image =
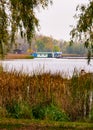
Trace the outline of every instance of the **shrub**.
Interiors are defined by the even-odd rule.
[[[33,117],[37,119],[45,119],[55,121],[69,121],[69,117],[67,116],[65,112],[61,111],[58,107],[52,104],[45,106],[44,106],[40,104],[36,106],[32,109]]]
[[[46,117],[47,118],[50,120],[57,121],[69,121],[70,120],[66,113],[58,108],[58,107],[52,104],[48,106],[47,106],[45,111]]]
[[[32,113],[34,118],[37,119],[44,119],[45,115],[45,108],[41,106],[43,105],[40,104],[35,106],[32,108]]]
[[[6,108],[8,112],[8,116],[10,117],[17,118],[24,118],[31,119],[32,117],[32,112],[30,107],[28,103],[24,102],[19,102],[19,103],[15,101],[14,100],[11,104],[7,104]]]

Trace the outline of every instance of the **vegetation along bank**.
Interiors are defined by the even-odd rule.
[[[0,118],[8,118],[21,119],[42,120],[67,122],[76,121],[82,121],[93,122],[93,75],[89,73],[87,73],[83,75],[78,75],[80,74],[73,75],[71,79],[63,78],[59,73],[53,74],[47,73],[30,76],[26,74],[22,74],[21,72],[5,72],[2,67],[2,69],[0,69]]]

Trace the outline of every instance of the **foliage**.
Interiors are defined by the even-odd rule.
[[[48,52],[53,51],[53,47],[54,41],[53,43],[53,38],[45,36],[39,35],[41,36],[36,37],[35,43],[36,45],[37,51],[41,52],[39,51],[43,52],[42,51]]]
[[[44,106],[43,106],[39,104],[40,105],[36,105],[36,106],[32,108],[33,117],[36,119],[44,119],[45,117],[45,111]]]
[[[53,51],[55,52],[59,52],[60,50],[59,46],[54,46]]]
[[[82,45],[84,44],[78,44],[80,43],[76,44],[76,43],[71,46],[70,47],[70,43],[68,42],[57,40],[53,39],[53,38],[41,35],[37,35],[36,38],[32,38],[34,39],[32,43],[32,46],[31,46],[34,51],[40,51],[38,52],[42,51],[40,52],[44,51],[47,52],[48,51],[52,51],[57,52],[62,51],[64,55],[65,54],[78,54],[82,56],[82,55],[86,55],[87,51],[87,49]]]
[[[8,113],[8,117],[18,118],[22,118],[31,119],[32,117],[32,113],[31,108],[28,103],[24,102],[25,101],[19,102],[17,102],[13,100],[11,103],[7,103],[6,106],[7,111]]]
[[[37,41],[36,45],[37,43],[37,51],[40,52],[45,51],[45,43],[41,41]]]
[[[64,113],[66,112],[62,112],[59,108],[56,108],[58,107],[52,104],[53,103],[49,104],[47,104],[43,105],[42,103],[36,106],[32,109],[33,117],[34,115],[35,119],[45,119],[55,121],[69,121],[69,117]]]
[[[92,105],[93,105],[93,102],[91,98],[92,98],[91,96],[93,96],[93,95],[91,95],[91,94],[93,90],[93,80],[92,82],[93,75],[89,73],[82,75],[78,76],[80,75],[76,72],[71,79],[70,89],[71,95],[71,103],[72,105],[70,106],[74,106],[70,109],[72,109],[72,113],[74,114],[70,114],[74,116],[71,118],[76,119],[76,114],[79,120],[80,119],[83,117],[86,118],[89,118],[90,113]]]
[[[77,24],[74,28],[73,26],[73,30],[71,32],[72,37],[75,41],[76,39],[81,41],[84,43],[85,43],[85,46],[88,50],[88,57],[89,55],[88,59],[90,59],[91,55],[93,52],[93,1],[91,0],[90,0],[88,4],[86,5],[84,5],[78,6],[76,10],[80,12],[81,13],[79,13],[75,16],[77,20]]]
[[[51,37],[40,35],[35,35],[37,36],[33,37],[31,44],[31,48],[30,49],[28,43],[24,43],[23,39],[18,36],[17,38],[16,36],[16,42],[17,40],[16,45],[17,43],[17,49],[20,49],[20,47],[23,52],[24,53],[28,53],[30,54],[37,51],[42,52],[42,51],[46,52],[49,51],[59,52],[60,51],[64,53],[62,54],[77,54],[81,56],[86,56],[87,52],[87,50],[82,43],[79,42],[74,44],[71,46],[70,47],[70,43],[65,41],[60,40],[56,40]],[[11,52],[16,48],[12,47],[11,50]]]
[[[52,3],[52,0],[32,0],[34,1],[30,0],[1,0],[0,3],[0,52],[3,56],[5,48],[3,47],[7,44],[8,44],[7,47],[11,48],[11,47],[14,42],[16,34],[17,31],[18,33],[20,29],[20,33],[23,38],[24,36],[27,38],[29,45],[31,42],[31,38],[32,38],[35,31],[35,27],[39,26],[38,25],[38,20],[35,15],[35,9],[39,7],[42,7],[43,9],[47,7],[49,3]],[[11,45],[10,43],[11,40]],[[9,45],[8,43],[9,41]]]
[[[57,105],[49,104],[51,105],[47,107],[45,113],[46,111],[46,118],[53,121],[69,121],[70,120],[65,111],[63,111],[56,106]]]
[[[86,55],[87,51],[84,47],[83,44],[75,44],[75,43],[72,45],[67,44],[67,45],[64,51],[66,51],[62,53],[73,54],[77,54],[82,55],[80,56]]]
[[[4,1],[0,1],[0,58],[2,58],[3,60],[5,52],[5,47],[8,43],[9,37],[7,28],[8,24],[8,22],[7,24],[8,19],[5,9],[5,4],[6,2]],[[4,2],[5,2],[5,3],[4,3]]]
[[[93,105],[93,74],[89,73],[85,73],[84,75],[77,73],[74,72],[73,77],[71,77],[71,79],[64,78],[62,77],[62,73],[50,74],[52,73],[41,73],[41,71],[36,74],[33,71],[33,75],[28,75],[21,72],[12,71],[10,72],[5,72],[3,68],[0,74],[0,106],[5,109],[8,113],[10,117],[21,118],[33,118],[33,117],[37,119],[46,119],[58,121],[66,121],[70,119],[70,120],[74,121],[86,118],[88,119],[91,117],[92,119],[92,113],[91,113]],[[1,113],[3,113],[2,110]]]

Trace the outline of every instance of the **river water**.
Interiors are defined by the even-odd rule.
[[[34,59],[24,59],[12,60],[8,60],[2,61],[2,64],[5,70],[10,71],[17,70],[15,71],[20,71],[24,73],[31,74],[31,75],[35,73],[42,73],[46,72],[55,73],[59,73],[63,75],[64,76],[72,77],[70,76],[72,76],[74,71],[80,72],[81,69],[83,69],[87,72],[93,72],[93,61],[92,59],[89,65],[87,63],[87,59],[64,59],[48,58],[36,58]]]

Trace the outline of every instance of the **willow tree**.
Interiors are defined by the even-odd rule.
[[[8,33],[7,27],[8,25],[7,26],[8,21],[7,23],[8,18],[7,20],[7,15],[5,11],[5,3],[2,1],[0,1],[0,54],[3,54],[1,55],[0,56],[2,56],[3,58],[4,52],[4,44],[6,44],[8,39],[9,34]]]
[[[44,9],[50,4],[52,4],[52,0],[0,0],[0,53],[3,54],[4,54],[4,46],[11,47],[14,42],[15,38],[15,36],[16,32],[20,32],[20,34],[22,37],[26,37],[29,44],[31,42],[31,38],[32,38],[35,31],[35,28],[39,25],[38,20],[35,14],[35,10],[40,7],[42,7]]]
[[[93,54],[93,0],[89,0],[89,3],[85,5],[77,6],[77,9],[75,9],[79,12],[75,15],[76,20],[77,18],[77,23],[76,25],[71,32],[72,38],[72,40],[76,40],[81,41],[88,50],[88,64],[90,61],[91,57]],[[86,84],[85,84],[80,88],[80,92],[82,92],[82,94],[84,101],[83,108],[84,106],[84,114],[86,117],[87,111],[87,106],[89,110],[89,116],[91,116],[90,114],[92,110],[93,106],[93,86],[92,82],[93,78],[93,76],[90,72],[90,74],[87,74],[83,76],[86,77],[86,82],[87,80]],[[84,92],[81,91],[84,90]]]
[[[90,60],[91,55],[92,57],[93,51],[93,0],[90,0],[88,4],[87,5],[83,5],[83,4],[79,6],[78,5],[76,9],[77,11],[77,15],[76,13],[75,17],[77,21],[77,23],[75,27],[74,26],[72,32],[71,30],[72,40],[77,40],[81,41],[88,50],[88,63]]]

